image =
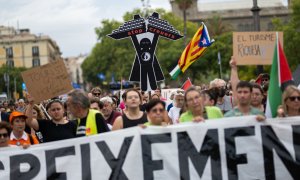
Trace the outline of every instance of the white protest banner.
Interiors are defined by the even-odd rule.
[[[0,179],[67,179],[71,180],[84,179],[128,179],[132,180],[151,179],[170,179],[174,180],[185,179],[222,179],[226,180],[237,179],[298,179],[300,175],[300,117],[280,119],[270,119],[264,122],[256,122],[254,115],[234,118],[226,118],[218,120],[208,120],[203,123],[187,123],[165,127],[149,127],[145,129],[138,127],[87,137],[78,138],[33,146],[25,150],[18,147],[0,148]]]

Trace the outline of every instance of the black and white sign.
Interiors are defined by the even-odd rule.
[[[158,41],[160,36],[172,40],[176,40],[183,37],[177,30],[166,21],[159,18],[159,14],[154,12],[153,14],[145,19],[139,15],[135,15],[133,20],[128,21],[123,24],[117,29],[107,36],[116,39],[121,39],[131,37],[134,46],[136,51],[136,56],[132,68],[129,79],[129,81],[136,82],[140,82],[141,89],[144,91],[157,90],[157,82],[164,80],[164,76],[159,63],[156,57],[155,52]]]

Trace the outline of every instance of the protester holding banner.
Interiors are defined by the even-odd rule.
[[[140,111],[140,107],[139,107],[142,101],[142,99],[141,95],[138,90],[134,89],[129,89],[123,94],[124,96],[124,101],[126,106],[126,110],[124,114],[123,112],[123,115],[118,117],[117,118],[114,123],[113,126],[112,130],[116,130],[126,128],[132,127],[148,122],[147,117],[147,116],[144,112]]]
[[[282,108],[279,108],[277,112],[278,112],[278,117],[285,117],[296,116],[300,116],[300,90],[295,86],[291,85],[287,87],[283,93],[282,98]]]
[[[232,109],[232,110],[228,112],[223,116],[228,117],[240,116],[251,115],[257,115],[257,120],[260,121],[265,119],[264,114],[263,112],[258,109],[251,106],[251,100],[252,88],[252,84],[249,82],[245,81],[241,81],[237,84],[236,89],[236,94],[237,106]]]
[[[223,116],[221,110],[213,106],[210,107],[208,106],[204,108],[203,101],[203,99],[200,92],[198,91],[193,87],[190,87],[185,93],[184,99],[186,104],[186,107],[187,111],[182,114],[181,115],[179,119],[180,122],[192,122],[190,121],[199,122],[206,120],[204,119],[209,119],[222,118]]]
[[[27,116],[21,112],[15,111],[13,111],[10,115],[9,120],[12,127],[12,131],[10,135],[10,139],[9,144],[11,145],[15,145],[19,146],[28,145],[39,144],[39,142],[36,136],[25,132],[25,128],[26,120]]]
[[[264,91],[260,85],[256,83],[252,83],[251,103],[251,106],[258,109],[262,112],[264,112],[265,108],[265,105],[263,104],[264,96]],[[236,60],[232,55],[230,62],[231,70],[231,80],[234,100],[238,99],[237,98],[237,95],[236,88],[239,81],[240,81],[238,76]],[[261,74],[259,80],[254,81],[257,82],[263,85],[267,85],[268,84],[269,76],[268,74]],[[232,103],[235,105],[238,103],[235,101]]]
[[[3,121],[1,122],[0,123],[0,148],[3,147],[8,147],[9,145],[9,136],[11,132],[11,130],[10,126],[7,122]]]
[[[77,130],[76,135],[77,137],[93,135],[110,131],[101,113],[95,110],[91,109],[90,108],[90,102],[88,97],[83,90],[75,89],[68,93],[67,107],[74,116],[74,117],[78,118],[76,122],[77,122]]]
[[[150,100],[149,103],[147,103],[146,109],[148,120],[144,125],[149,126],[159,126],[166,125],[165,121],[164,120],[164,114],[166,110],[165,109],[165,102],[161,100],[157,99],[153,99],[155,100]]]
[[[174,96],[173,101],[173,107],[171,107],[168,113],[169,118],[171,119],[173,124],[178,124],[179,122],[180,111],[181,109],[184,105],[184,91],[182,90],[177,90],[173,92],[172,92]]]
[[[28,98],[29,102],[26,109],[27,123],[30,127],[32,127],[35,131],[39,131],[42,133],[44,142],[50,142],[59,140],[68,139],[76,137],[76,125],[74,122],[66,120],[64,117],[64,106],[62,102],[58,99],[54,99],[49,102],[46,107],[46,109],[49,114],[51,118],[51,120],[39,119],[33,119],[32,115],[34,104],[33,98]]]

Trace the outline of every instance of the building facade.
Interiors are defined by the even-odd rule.
[[[195,22],[206,22],[210,20],[214,16],[221,16],[223,23],[229,25],[233,31],[254,31],[254,25],[253,14],[251,10],[253,6],[253,0],[235,0],[223,2],[222,1],[216,2],[217,1],[199,0],[193,0],[192,5],[187,10],[187,20]],[[260,31],[269,31],[273,29],[272,22],[272,18],[280,18],[284,23],[288,22],[291,11],[288,5],[284,4],[282,0],[257,0],[259,8],[261,9],[259,13],[260,17]],[[183,13],[175,2],[175,0],[170,0],[172,11],[176,16],[182,17]]]
[[[83,82],[84,83],[82,74],[82,70],[81,66],[85,59],[86,59],[87,55],[80,55],[76,57],[70,57],[64,58],[64,62],[66,66],[68,72],[74,88],[79,87],[83,88],[84,86]]]
[[[59,48],[55,41],[50,38],[50,37],[46,35],[42,35],[38,36],[34,34],[31,34],[29,29],[23,29],[17,30],[12,27],[0,26],[0,66],[6,64],[12,67],[24,67],[29,68],[46,64],[52,61],[55,61],[61,59],[61,53]]]

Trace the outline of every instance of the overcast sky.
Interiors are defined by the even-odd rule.
[[[96,37],[94,28],[100,26],[100,22],[104,19],[112,19],[121,20],[125,12],[131,11],[135,8],[142,8],[142,2],[139,0],[23,0],[25,1],[17,0],[0,0],[0,25],[17,27],[17,22],[19,22],[19,28],[29,28],[33,34],[37,34],[41,33],[49,36],[57,42],[63,54],[63,57],[72,56],[76,56],[82,53],[89,53],[96,42]],[[168,0],[150,0],[150,4],[152,8],[163,8],[170,11],[172,9]]]
[[[142,4],[141,0],[0,0],[0,25],[17,27],[17,22],[19,22],[19,28],[29,28],[32,33],[48,35],[57,42],[63,54],[63,57],[73,56],[77,56],[81,53],[83,54],[88,53],[91,51],[96,42],[95,27],[100,27],[100,22],[104,19],[112,19],[121,20],[125,12],[131,11],[135,8],[142,8]],[[151,8],[163,8],[170,12],[171,10],[169,0],[150,0],[150,4]],[[238,1],[246,1],[244,0],[201,0],[201,2]]]

